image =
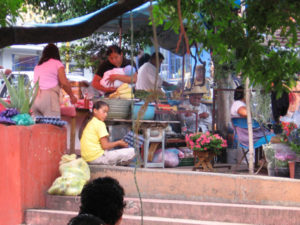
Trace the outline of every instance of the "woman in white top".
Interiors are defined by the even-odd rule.
[[[245,120],[247,116],[247,112],[244,94],[244,87],[241,85],[236,88],[234,94],[234,100],[235,100],[232,106],[231,107],[231,117],[234,118],[238,117],[241,118],[245,118]],[[257,142],[260,138],[265,137],[266,142],[268,143],[274,135],[273,133],[263,127],[255,127],[257,128],[253,128],[253,143]],[[245,146],[249,146],[249,141],[248,128],[246,128],[236,127],[236,131],[238,135],[239,138],[239,142]]]
[[[231,107],[231,117],[247,117],[247,113],[245,100],[244,93],[244,88],[243,86],[239,86],[235,89],[234,96],[234,101]]]

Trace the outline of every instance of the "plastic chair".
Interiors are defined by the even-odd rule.
[[[243,155],[239,162],[237,162],[237,164],[236,168],[240,165],[243,159],[245,158],[248,166],[249,164],[248,160],[246,156],[249,151],[249,147],[250,146],[241,144],[240,141],[237,130],[236,128],[239,127],[239,128],[248,129],[247,118],[233,118],[231,119],[235,134],[236,139],[237,137],[238,143],[238,147],[242,147],[241,148],[243,152]],[[269,134],[260,138],[260,139],[253,143],[256,154],[255,160],[255,164],[257,164],[258,158],[258,154],[259,150],[262,150],[262,145],[269,143],[272,137],[276,135],[274,134]],[[252,124],[253,129],[258,128],[260,128],[260,126],[258,122],[254,120],[253,119]],[[261,165],[261,166],[256,173],[257,173],[260,171],[264,164]]]

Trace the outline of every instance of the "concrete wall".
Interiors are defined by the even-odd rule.
[[[151,169],[139,168],[136,172],[136,177],[140,192],[143,198],[153,198],[181,200],[203,201],[208,202],[230,203],[249,204],[275,205],[286,206],[300,206],[300,180],[296,179],[273,177],[253,175],[238,175],[217,173],[199,172],[164,169]],[[137,191],[134,178],[134,169],[125,167],[95,166],[91,165],[92,179],[98,177],[109,176],[117,178],[126,191],[126,196],[137,196]]]
[[[47,125],[41,124],[30,126],[10,126],[0,125],[0,151],[1,155],[0,172],[0,181],[1,185],[0,198],[0,224],[14,225],[21,224],[24,219],[23,213],[26,208],[41,208],[45,206],[45,195],[55,178],[59,176],[58,168],[61,157],[64,153],[66,148],[66,129],[57,127],[52,125]]]

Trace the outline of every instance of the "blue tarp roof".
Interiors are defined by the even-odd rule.
[[[121,16],[114,19],[99,27],[100,28],[96,31],[103,32],[118,32],[119,30],[119,21],[122,17],[122,27],[124,30],[128,30],[130,26],[130,14],[132,14],[134,22],[134,26],[135,30],[138,27],[147,25],[149,22],[149,12],[148,7],[149,9],[150,3],[148,2],[130,11],[125,13]],[[70,19],[62,22],[56,23],[41,24],[39,23],[33,24],[27,27],[33,26],[34,27],[56,27],[73,26],[84,23],[90,19],[94,16],[104,11],[108,8],[113,6],[117,3],[113,3],[109,5],[96,11],[86,15]]]

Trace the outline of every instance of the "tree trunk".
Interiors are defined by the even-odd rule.
[[[228,126],[231,126],[230,109],[231,104],[232,106],[233,98],[233,92],[231,91],[219,90],[218,92],[217,90],[216,107],[216,130],[221,133],[222,137],[226,137],[227,135]],[[216,80],[217,85],[217,89],[231,89],[232,87],[232,80],[230,75],[219,77]]]

